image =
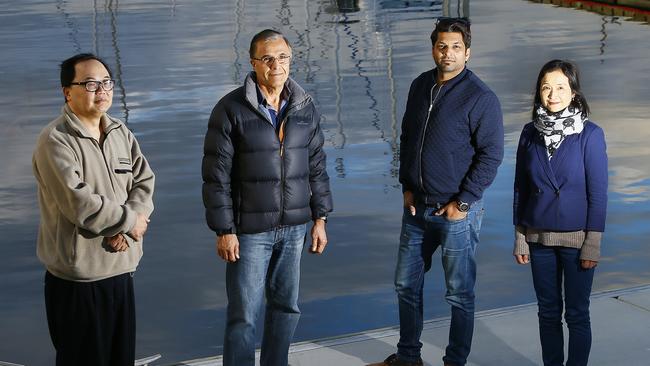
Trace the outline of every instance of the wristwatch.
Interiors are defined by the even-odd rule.
[[[461,212],[466,212],[468,211],[470,206],[468,203],[458,200],[456,202],[458,210]]]
[[[322,217],[318,217],[318,219],[323,220],[326,224],[327,222],[327,216],[320,216]]]

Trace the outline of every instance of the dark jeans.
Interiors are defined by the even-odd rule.
[[[50,335],[56,351],[56,366],[85,366],[89,365],[100,366],[133,366],[135,359],[135,308],[133,279],[130,273],[91,282],[80,282],[64,280],[46,272],[44,282],[45,302]]]
[[[266,296],[266,310],[260,362],[261,366],[286,366],[288,362],[288,349],[300,316],[298,301],[301,253],[305,239],[306,224],[293,226],[280,227],[270,231],[257,234],[238,234],[240,259],[233,263],[227,263],[226,282],[228,299],[226,332],[225,333],[223,362],[224,366],[255,366],[255,324],[262,303]]]
[[[432,255],[438,247],[442,247],[442,266],[444,270],[447,291],[445,297],[446,301],[451,305],[451,322],[449,336],[449,343],[443,358],[444,362],[460,366],[465,365],[471,346],[474,322],[474,288],[476,276],[475,249],[478,243],[483,212],[482,201],[476,201],[471,207],[465,219],[456,221],[449,221],[446,217],[433,215],[436,209],[418,205],[414,217],[406,208],[403,215],[397,266],[395,277],[395,285],[398,296],[400,323],[400,339],[397,346],[399,359],[409,362],[413,362],[419,359],[422,345],[420,338],[423,326],[423,294],[424,274],[430,269]]]
[[[591,343],[591,332],[589,308],[594,269],[583,269],[580,264],[580,250],[573,248],[544,246],[536,244],[530,244],[532,274],[538,303],[539,328],[542,350],[543,361],[545,366],[564,366],[564,345],[562,323],[563,308],[565,305],[564,315],[569,331],[568,359],[565,366],[587,366]],[[564,300],[561,292],[564,283]]]

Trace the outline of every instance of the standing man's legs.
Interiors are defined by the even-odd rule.
[[[479,236],[483,213],[482,200],[473,203],[469,210],[465,219],[451,222],[444,217],[431,217],[432,223],[436,228],[433,232],[435,242],[441,243],[442,249],[442,261],[447,288],[445,299],[451,306],[451,320],[448,345],[443,360],[447,365],[461,366],[466,364],[471,348],[474,324],[474,288],[476,277],[475,249],[479,241]]]
[[[223,366],[255,366],[255,326],[264,295],[264,287],[268,265],[273,249],[275,229],[267,232],[256,234],[238,234],[240,258],[235,262],[228,262],[226,270],[226,287],[228,299],[226,327],[224,342]]]
[[[288,352],[291,341],[300,316],[300,311],[298,307],[299,284],[300,276],[300,261],[306,233],[306,224],[282,227],[275,230],[275,240],[266,278],[266,298],[267,302],[265,316],[264,332],[261,353],[261,366],[286,366],[288,362]]]
[[[135,360],[136,332],[136,327],[135,304],[133,273],[128,273],[115,277],[115,284],[113,287],[115,302],[114,328],[112,345],[111,350],[111,366],[130,366],[134,364]]]
[[[44,286],[46,310],[51,338],[56,351],[56,366],[94,365],[103,366],[116,366],[133,365],[135,358],[135,315],[133,279],[129,273],[93,282],[79,282],[64,280],[46,272]]]
[[[398,297],[400,326],[400,337],[397,347],[397,357],[404,362],[419,362],[422,344],[420,338],[423,326],[423,287],[425,271],[425,259],[423,255],[423,243],[425,236],[424,206],[417,206],[416,215],[412,216],[409,210],[405,208],[403,215],[398,258],[395,275],[395,286]]]

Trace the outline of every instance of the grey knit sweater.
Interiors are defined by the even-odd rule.
[[[530,252],[528,243],[535,243],[547,246],[560,246],[581,249],[580,259],[585,260],[598,261],[600,257],[600,248],[602,236],[602,232],[590,231],[556,232],[543,231],[522,226],[515,226],[515,232],[514,255],[529,255]]]

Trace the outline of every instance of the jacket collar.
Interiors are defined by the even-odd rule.
[[[289,77],[285,83],[284,87],[287,91],[289,98],[287,102],[286,113],[290,113],[294,110],[299,110],[311,103],[312,99],[299,84]],[[265,116],[265,113],[261,111],[257,96],[257,88],[255,72],[250,72],[247,76],[244,83],[245,98],[252,107],[263,115]]]
[[[79,136],[87,138],[92,138],[92,137],[82,123],[71,109],[67,103],[62,107],[62,114],[65,118],[67,125],[75,131]],[[122,123],[118,120],[105,113],[101,118],[101,124],[104,129],[104,133],[107,134],[113,130],[120,127]]]
[[[446,81],[445,83],[444,83],[446,91],[450,89],[455,85],[459,83],[463,80],[470,76],[472,73],[466,66],[460,73],[451,79]],[[437,83],[437,75],[438,69],[436,68],[432,70],[432,81],[433,83]]]

